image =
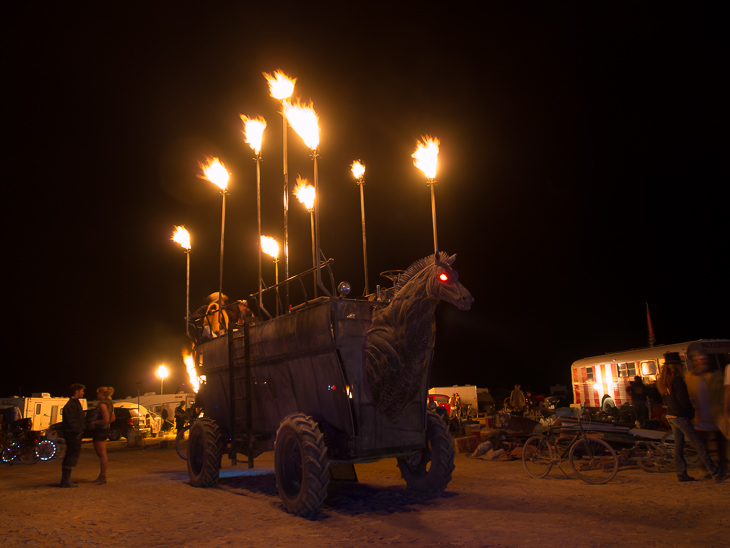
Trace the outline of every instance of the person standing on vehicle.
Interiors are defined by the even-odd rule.
[[[70,399],[64,406],[62,411],[63,423],[63,434],[66,445],[66,453],[62,462],[62,479],[60,483],[60,487],[65,488],[78,487],[78,485],[71,482],[71,473],[73,468],[78,462],[81,450],[81,443],[85,422],[84,410],[79,400],[84,396],[85,385],[81,384],[75,383],[69,387],[70,395]]]
[[[720,371],[710,371],[710,357],[703,353],[696,353],[689,357],[693,368],[686,378],[690,399],[696,411],[693,421],[693,426],[707,447],[709,439],[714,439],[718,449],[718,463],[723,479],[727,474],[727,460],[726,441],[720,430],[719,424],[722,419],[723,391],[722,378]]]
[[[186,417],[185,402],[184,400],[175,408],[174,412],[176,429],[178,432],[184,428],[185,421]]]
[[[658,377],[657,384],[659,390],[666,400],[667,411],[666,417],[670,424],[675,442],[674,458],[678,482],[695,481],[695,478],[688,475],[686,462],[684,454],[685,438],[696,448],[704,464],[717,482],[722,481],[719,468],[710,458],[705,445],[699,437],[690,422],[695,417],[695,411],[692,405],[683,375],[683,367],[678,352],[669,352],[664,354],[665,363]]]
[[[92,434],[93,444],[100,462],[100,474],[92,483],[102,485],[107,483],[106,477],[108,464],[107,447],[107,441],[110,428],[110,423],[115,420],[111,397],[114,391],[113,387],[99,387],[97,390],[97,406],[92,413],[91,422],[93,426]]]
[[[524,394],[521,390],[520,384],[515,384],[515,389],[511,392],[510,397],[510,405],[513,409],[515,415],[522,416],[526,402]]]
[[[631,398],[633,408],[640,427],[643,427],[648,417],[648,403],[647,399],[648,393],[646,385],[643,382],[642,377],[637,375],[634,380],[630,384],[628,391]]]

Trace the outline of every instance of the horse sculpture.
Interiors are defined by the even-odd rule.
[[[458,281],[458,274],[451,266],[457,256],[439,252],[414,263],[401,275],[395,287],[395,293],[389,305],[374,312],[366,343],[366,374],[373,400],[377,408],[391,421],[396,421],[422,385],[428,362],[427,357],[433,348],[435,336],[434,310],[441,300],[454,304],[459,310],[469,310],[473,302],[472,294]]]

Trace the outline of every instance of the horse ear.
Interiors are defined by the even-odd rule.
[[[436,253],[434,256],[434,264],[437,266],[446,266],[446,264],[441,261],[440,258],[440,253]]]
[[[458,254],[453,254],[453,255],[449,257],[446,261],[447,264],[451,265],[455,262],[457,255]]]

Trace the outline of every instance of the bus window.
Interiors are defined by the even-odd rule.
[[[657,371],[656,364],[653,360],[641,361],[641,373],[643,376],[652,375],[656,375]]]
[[[632,378],[636,376],[636,366],[635,362],[624,363],[618,364],[618,377],[621,378],[628,377]]]
[[[586,370],[586,380],[593,380],[594,378],[594,371],[593,367],[588,367]]]

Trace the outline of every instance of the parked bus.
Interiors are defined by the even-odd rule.
[[[689,371],[688,355],[700,349],[710,357],[712,369],[723,371],[730,358],[730,339],[704,339],[699,340],[668,345],[658,345],[648,348],[630,350],[581,359],[573,363],[571,367],[574,401],[576,405],[581,404],[590,408],[596,408],[601,406],[606,395],[612,398],[616,405],[630,403],[627,389],[636,376],[640,376],[645,384],[655,383],[657,375],[664,363],[663,355],[668,352],[678,352],[685,368]]]

